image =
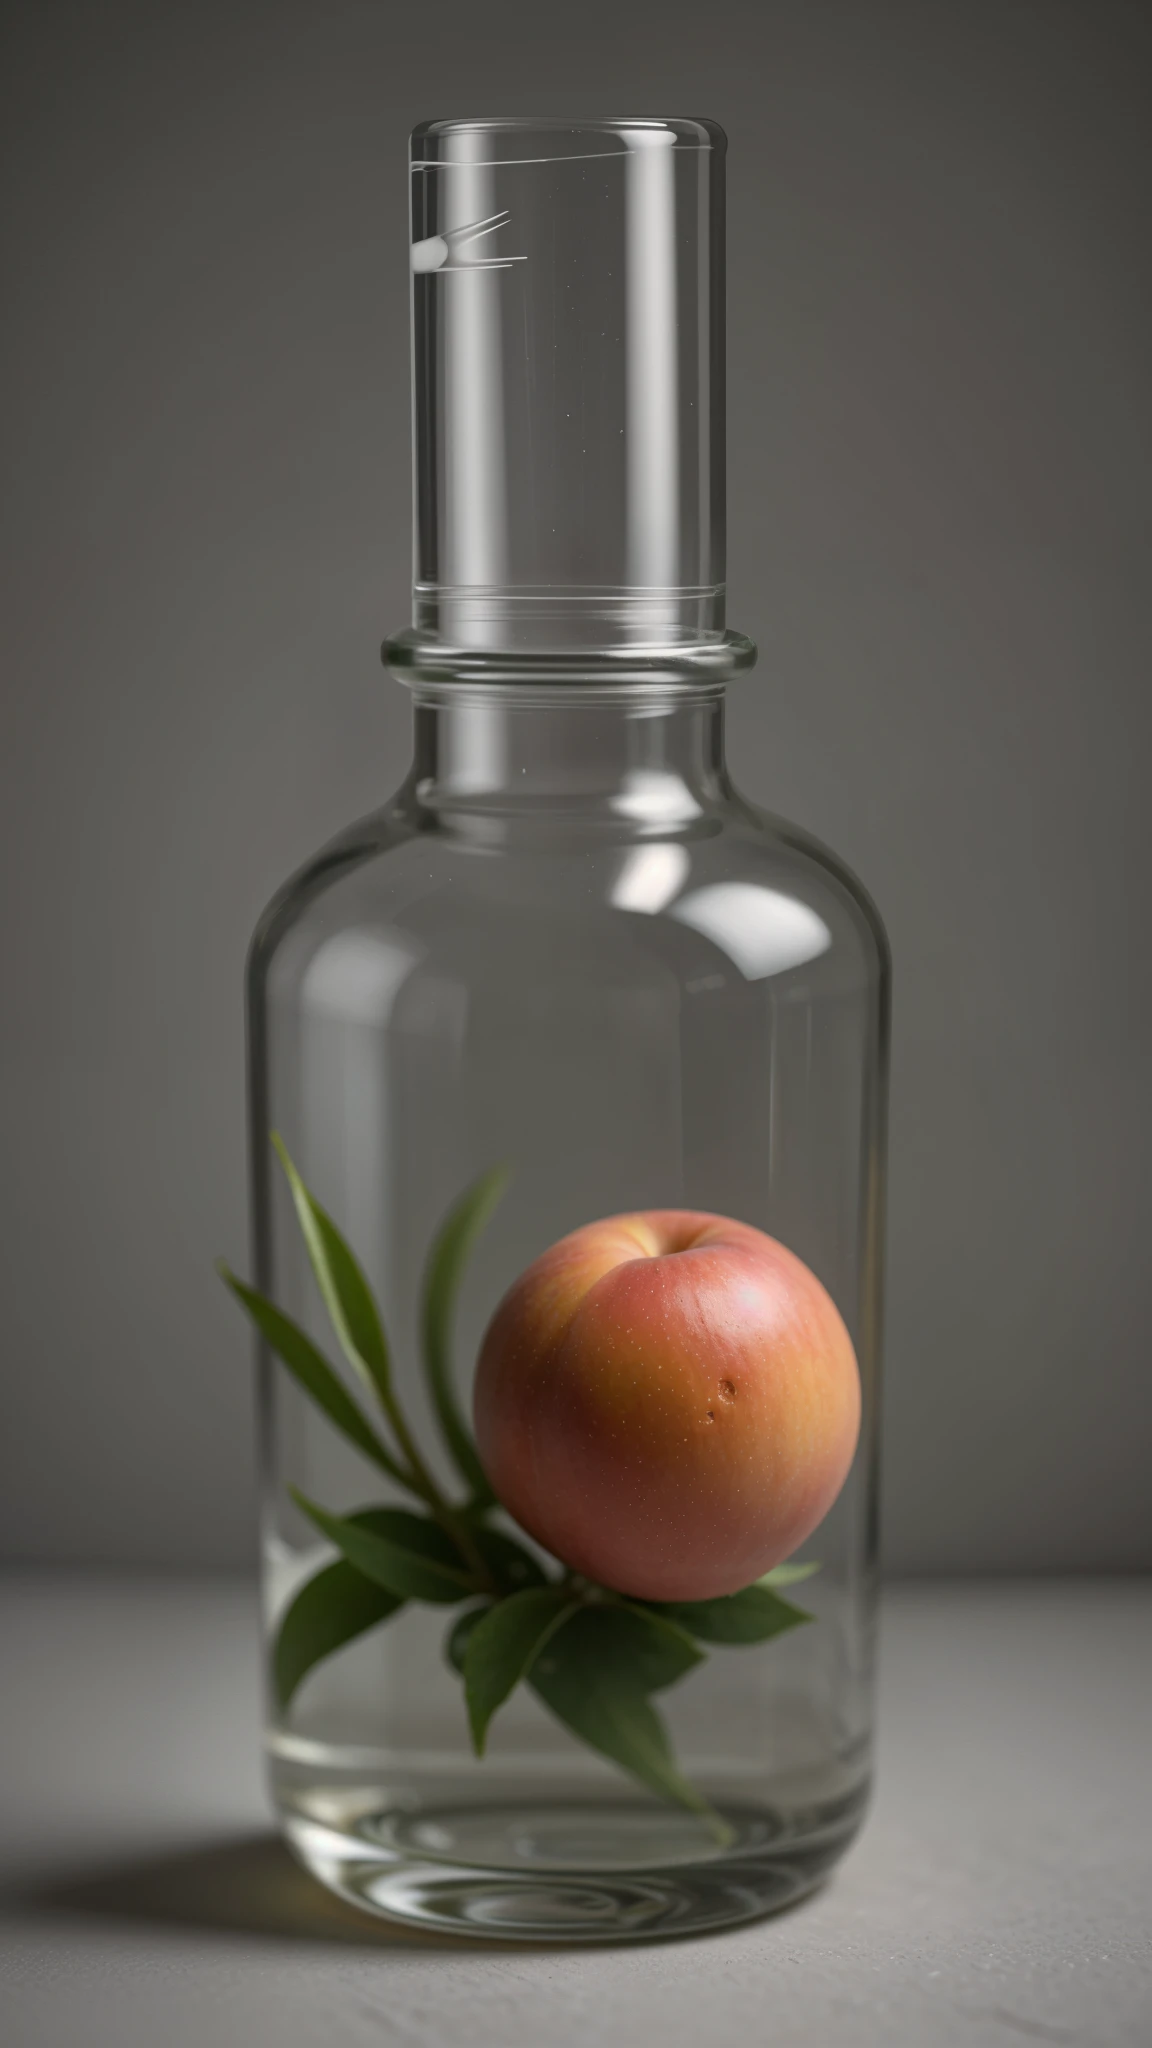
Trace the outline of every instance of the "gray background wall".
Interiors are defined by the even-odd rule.
[[[400,5],[29,0],[4,9],[4,532],[2,1069],[3,1547],[16,1559],[240,1565],[252,1549],[247,1341],[210,1265],[245,1248],[240,973],[247,933],[273,885],[327,834],[383,797],[405,766],[408,702],[376,666],[378,639],[407,615],[408,517],[405,132],[427,113],[704,111],[730,130],[731,617],[761,642],[760,670],[733,695],[731,734],[744,788],[837,845],[885,908],[897,959],[886,1544],[895,1569],[1123,1568],[1152,1565],[1148,1240],[1148,747],[1152,304],[1148,198],[1152,103],[1152,15],[1114,0],[759,0]]]

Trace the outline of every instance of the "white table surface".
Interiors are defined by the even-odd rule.
[[[252,1592],[230,1583],[19,1577],[0,1588],[0,1658],[4,1667],[0,1834],[0,2041],[12,2048],[444,2048],[585,2048],[736,2048],[1020,2048],[1035,2041],[1089,2048],[1152,2048],[1152,1585],[1134,1580],[897,1587],[888,1594],[883,1641],[879,1792],[861,1840],[823,1891],[782,1916],[728,1934],[632,1949],[505,1951],[390,1930],[331,1899],[291,1862],[271,1831],[260,1784]]]

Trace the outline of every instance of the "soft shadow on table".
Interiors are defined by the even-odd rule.
[[[5,1901],[37,1917],[61,1916],[149,1928],[180,1928],[190,1931],[349,1946],[369,1950],[422,1949],[496,1957],[514,1951],[540,1953],[561,1949],[571,1954],[570,1944],[533,1941],[489,1940],[405,1927],[361,1913],[328,1892],[296,1862],[278,1836],[271,1832],[186,1847],[60,1874]],[[786,1917],[807,1902],[796,1900],[773,1917]],[[723,1929],[690,1937],[707,1941],[724,1938]],[[610,1945],[593,1941],[579,1945],[587,1951]]]
[[[270,1831],[87,1868],[58,1876],[21,1894],[17,1903],[26,1912],[211,1932],[387,1949],[399,1946],[474,1951],[489,1945],[395,1925],[360,1913],[331,1894],[297,1864],[280,1839]]]

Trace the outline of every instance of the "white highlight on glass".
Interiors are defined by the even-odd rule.
[[[624,775],[620,789],[610,799],[612,811],[640,823],[669,826],[684,823],[701,815],[701,806],[681,777],[667,770],[633,769]]]
[[[507,269],[528,259],[521,255],[472,253],[473,245],[509,224],[512,215],[506,208],[484,219],[463,224],[412,244],[410,250],[411,269],[419,274],[442,270],[453,272],[463,269]]]
[[[499,789],[510,775],[509,727],[499,705],[465,701],[456,707],[443,736],[438,772],[442,785],[456,794],[476,795]]]
[[[435,271],[446,263],[449,252],[448,243],[442,236],[437,235],[412,243],[410,250],[410,262],[413,272],[422,274]]]
[[[481,263],[462,264],[443,289],[452,295],[445,307],[445,416],[443,443],[447,468],[445,552],[439,579],[446,583],[491,586],[503,581],[506,567],[507,498],[502,370],[501,279]],[[479,225],[495,220],[492,170],[465,160],[462,153],[443,182],[443,238],[451,251],[455,239],[470,239]],[[485,145],[483,135],[463,133],[456,142],[461,152],[479,158]]]
[[[351,930],[333,936],[319,947],[302,978],[302,1003],[309,1014],[380,1027],[387,1022],[396,994],[421,956],[415,949],[372,932]]]
[[[766,886],[748,882],[723,882],[696,888],[671,907],[668,915],[706,936],[726,954],[748,980],[758,980],[780,973],[816,958],[831,946],[829,927],[810,907]]]
[[[629,585],[663,590],[679,584],[679,464],[675,170],[674,134],[666,130],[624,129],[629,151],[626,168],[626,324],[627,402],[626,429],[628,514],[627,560]]]
[[[656,915],[671,902],[687,877],[690,861],[686,849],[676,844],[653,844],[633,849],[627,854],[610,892],[610,900],[618,909]]]

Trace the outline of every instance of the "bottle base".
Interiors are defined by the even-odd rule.
[[[364,1811],[339,1828],[297,1810],[282,1813],[282,1824],[293,1853],[322,1884],[349,1903],[399,1925],[490,1940],[567,1944],[627,1942],[687,1936],[729,1927],[781,1910],[814,1889],[840,1857],[858,1828],[862,1802],[787,1824],[766,1808],[722,1806],[730,1837],[721,1846],[702,1821],[646,1802],[507,1802]]]

